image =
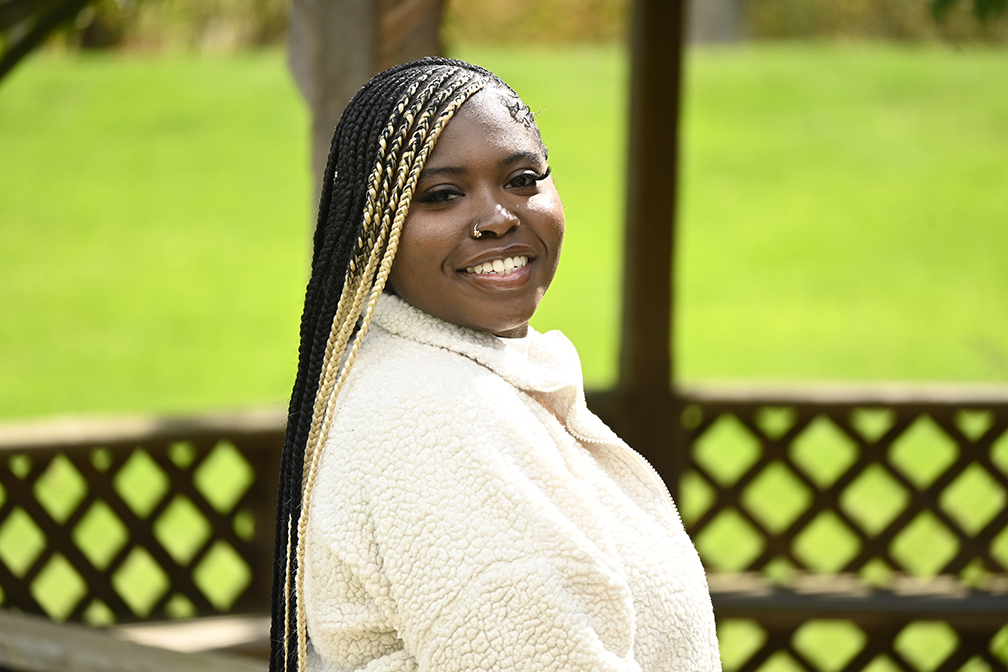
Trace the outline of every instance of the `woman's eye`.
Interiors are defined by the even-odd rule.
[[[418,199],[420,202],[427,203],[445,203],[458,197],[462,194],[453,189],[442,189],[429,190],[420,195]]]
[[[512,179],[509,185],[513,188],[520,188],[529,187],[535,185],[536,183],[545,179],[549,176],[551,169],[547,167],[547,168],[543,173],[527,172],[521,174]]]

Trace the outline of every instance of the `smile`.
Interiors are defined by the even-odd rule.
[[[493,274],[502,276],[506,276],[523,267],[528,263],[528,257],[524,256],[517,256],[515,257],[508,257],[485,262],[475,266],[466,268],[466,273],[481,275],[486,274]]]

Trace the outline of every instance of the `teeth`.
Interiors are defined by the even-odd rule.
[[[506,276],[523,267],[528,263],[528,258],[524,256],[518,256],[492,260],[466,269],[466,273],[479,274],[492,274]]]

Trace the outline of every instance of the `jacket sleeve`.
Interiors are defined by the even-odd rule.
[[[321,669],[452,671],[491,670],[580,670],[632,672],[640,669],[633,659],[634,615],[632,600],[620,562],[602,551],[591,533],[595,525],[588,494],[568,470],[535,402],[490,373],[455,388],[393,384],[382,388],[382,398],[343,407],[321,462],[310,512],[307,542],[306,604],[309,632]],[[449,373],[435,380],[469,380]]]

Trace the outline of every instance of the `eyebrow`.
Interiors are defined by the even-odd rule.
[[[443,175],[461,175],[467,172],[466,169],[460,166],[443,166],[431,168],[425,167],[421,172],[418,179],[428,178]],[[500,162],[500,166],[505,167],[518,163],[524,160],[537,161],[545,159],[540,152],[530,151],[519,151],[509,156]]]

